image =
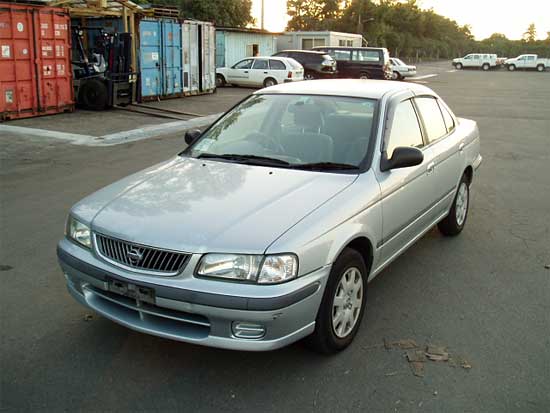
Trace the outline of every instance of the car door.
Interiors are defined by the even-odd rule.
[[[285,76],[287,72],[287,69],[284,62],[280,60],[276,59],[269,59],[269,73],[276,79],[278,83],[283,83],[284,81]]]
[[[250,70],[255,59],[248,59],[244,59],[238,62],[230,68],[227,72],[227,82],[230,83],[242,85],[246,85],[249,84]]]
[[[380,252],[382,266],[394,257],[408,245],[420,234],[432,224],[435,218],[432,208],[435,192],[434,161],[433,150],[425,145],[421,125],[411,98],[409,97],[403,100],[393,103],[389,110],[393,115],[384,129],[388,131],[384,139],[383,150],[390,159],[395,148],[401,146],[413,146],[422,150],[424,157],[423,162],[419,165],[411,167],[382,171],[378,167],[377,178],[380,186],[383,221],[382,239],[379,243]]]
[[[269,69],[268,59],[257,58],[255,59],[252,67],[249,72],[249,81],[250,85],[255,86],[263,86],[264,81],[267,77],[274,77],[272,75],[270,76]]]
[[[456,187],[464,169],[464,143],[456,132],[454,119],[446,105],[439,99],[433,96],[420,96],[414,98],[414,102],[421,119],[425,138],[428,145],[433,151],[435,165],[434,170],[435,181],[434,185],[435,197],[434,201],[435,215],[447,213],[456,191]]]
[[[525,67],[526,57],[525,55],[520,55],[515,63],[515,64],[517,68],[523,68]]]
[[[533,69],[536,67],[536,63],[535,56],[533,55],[528,55],[525,61],[525,68],[529,68]]]

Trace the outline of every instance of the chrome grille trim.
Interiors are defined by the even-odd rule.
[[[98,255],[106,261],[116,266],[132,271],[144,274],[163,276],[172,276],[178,274],[183,268],[191,256],[191,254],[148,246],[119,239],[98,233],[93,234],[95,250]]]

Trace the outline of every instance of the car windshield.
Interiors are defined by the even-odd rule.
[[[186,156],[215,159],[226,161],[287,168],[319,170],[357,170],[366,155],[372,134],[374,113],[377,107],[376,100],[359,98],[332,96],[271,94],[253,95],[226,114],[181,155]]]

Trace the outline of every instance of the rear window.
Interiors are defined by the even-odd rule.
[[[270,69],[275,70],[286,70],[286,67],[284,63],[278,60],[270,59],[269,61]]]
[[[291,58],[290,57],[287,61],[289,65],[290,65],[292,69],[301,69],[302,67],[302,65],[295,60]]]
[[[431,97],[423,97],[419,98],[415,98],[415,102],[420,112],[428,137],[428,141],[432,142],[447,134],[447,128],[444,119],[436,99]]]

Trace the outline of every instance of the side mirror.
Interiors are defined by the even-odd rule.
[[[391,159],[387,159],[387,152],[384,151],[381,162],[381,170],[386,171],[394,169],[409,167],[418,165],[422,163],[424,158],[422,151],[417,148],[411,147],[398,147],[394,149]]]
[[[189,145],[190,145],[196,141],[201,135],[202,133],[201,131],[197,129],[192,129],[194,130],[188,130],[185,134],[185,142]]]

